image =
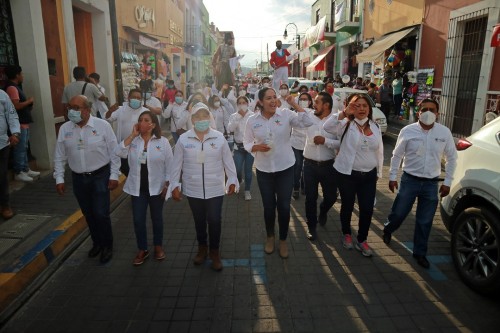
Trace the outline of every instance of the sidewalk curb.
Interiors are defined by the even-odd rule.
[[[87,227],[86,221],[80,209],[66,219],[34,246],[23,254],[23,255],[10,265],[0,272],[0,313],[7,309],[25,289],[31,283],[73,242]],[[121,175],[119,179],[119,183],[117,188],[111,192],[110,197],[111,203],[118,199],[122,193],[126,177]]]

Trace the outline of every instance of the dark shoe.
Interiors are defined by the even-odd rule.
[[[318,221],[319,225],[324,226],[326,224],[327,220],[327,214],[320,213],[318,217]]]
[[[388,245],[390,244],[392,235],[391,233],[384,231],[383,234],[383,242]]]
[[[210,255],[209,253],[210,258],[212,261],[211,268],[216,271],[221,271],[223,268],[222,262],[221,261],[219,249],[210,249]]]
[[[14,212],[13,211],[10,207],[11,206],[3,206],[1,209],[1,215],[4,220],[7,220],[13,217],[14,216]]]
[[[427,269],[430,267],[430,264],[424,255],[417,255],[413,254],[413,256],[417,261],[418,264],[423,267]]]
[[[164,251],[161,246],[157,245],[158,246],[154,246],[154,258],[159,261],[164,260],[166,256],[165,252]]]
[[[136,256],[133,261],[133,265],[136,266],[138,266],[144,263],[144,262],[149,256],[149,251],[147,250],[140,250]]]
[[[317,234],[316,230],[308,230],[307,235],[306,233],[306,238],[307,236],[308,240],[313,241],[317,239]]]
[[[94,258],[98,256],[101,252],[102,248],[100,246],[94,245],[90,250],[88,253],[88,257],[90,258]]]
[[[295,200],[299,199],[299,190],[294,190],[293,193],[293,195],[292,195],[294,199],[297,199]]]
[[[100,262],[104,264],[110,261],[112,257],[113,253],[113,252],[112,248],[108,247],[103,247],[102,250],[100,260]]]
[[[193,258],[193,263],[196,265],[201,265],[206,259],[208,252],[208,246],[206,245],[199,245],[198,248],[198,252],[194,259]]]

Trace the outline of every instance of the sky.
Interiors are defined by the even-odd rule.
[[[240,62],[242,66],[255,68],[256,61],[267,61],[266,43],[269,43],[269,53],[275,50],[275,40],[282,40],[283,44],[288,44],[295,41],[295,29],[292,24],[287,27],[288,40],[283,39],[284,30],[288,23],[295,23],[299,34],[303,36],[305,32],[311,25],[311,6],[316,0],[202,0],[209,13],[209,20],[214,23],[220,31],[233,31],[235,38],[235,47],[238,55],[245,55]]]

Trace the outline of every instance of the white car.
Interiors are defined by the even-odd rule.
[[[387,132],[387,120],[384,113],[378,108],[373,100],[369,96],[365,90],[359,90],[351,88],[334,88],[334,95],[337,95],[341,99],[342,105],[346,98],[350,95],[355,93],[365,95],[371,103],[371,105],[373,112],[373,120],[377,122],[383,135]]]
[[[455,267],[462,280],[470,287],[478,292],[489,295],[500,295],[500,117],[486,125],[466,139],[460,139],[457,143],[458,157],[457,166],[449,195],[442,199],[440,206],[440,211],[444,224],[451,234],[451,253]]]

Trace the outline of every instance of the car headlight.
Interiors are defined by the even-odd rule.
[[[379,125],[386,124],[386,119],[384,118],[379,118],[375,120]]]

